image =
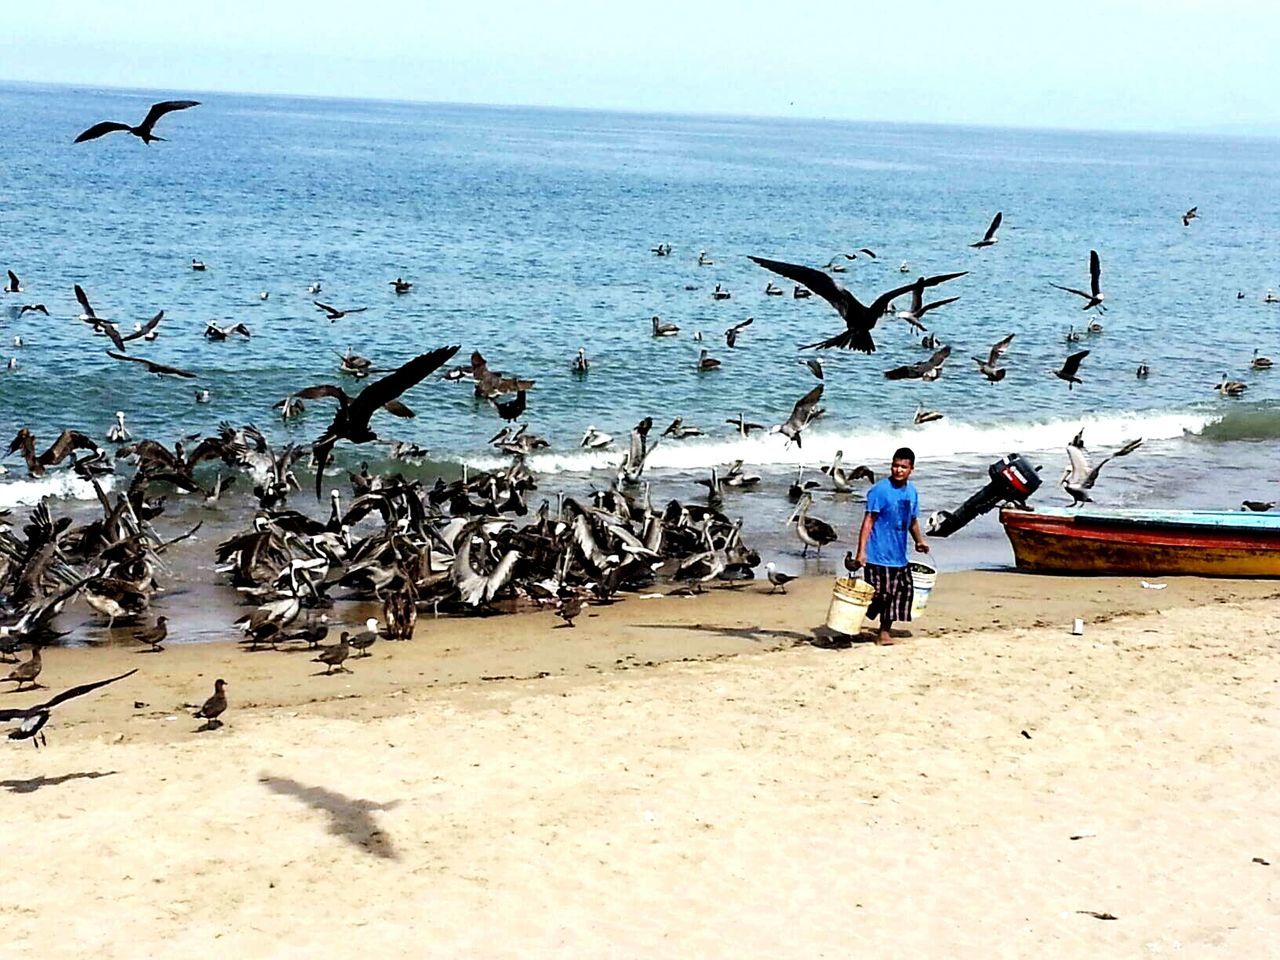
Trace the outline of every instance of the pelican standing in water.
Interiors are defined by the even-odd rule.
[[[865,479],[871,483],[875,483],[875,474],[864,465],[857,466],[850,471],[845,471],[842,466],[843,460],[843,451],[838,449],[830,466],[821,467],[823,473],[831,478],[834,489],[840,493],[851,493],[854,489],[854,482],[859,479]]]
[[[837,541],[838,538],[833,527],[825,521],[818,518],[809,516],[808,512],[812,504],[812,495],[806,491],[801,497],[796,509],[788,520],[788,524],[795,523],[798,537],[803,544],[802,557],[807,556],[807,550],[811,546],[816,548],[818,557],[823,545]]]

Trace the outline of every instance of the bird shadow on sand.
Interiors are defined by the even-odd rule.
[[[801,631],[747,626],[724,626],[712,624],[648,623],[635,625],[644,629],[681,630],[689,630],[712,633],[722,636],[745,640],[757,643],[770,643],[780,647],[811,642],[812,636]]]
[[[117,771],[104,771],[78,772],[52,777],[40,776],[28,779],[13,779],[0,781],[0,787],[12,793],[19,794],[27,794],[32,793],[44,787],[60,785],[73,780],[88,779],[95,779],[115,775]]]
[[[343,839],[367,853],[385,859],[398,859],[399,855],[389,837],[376,825],[372,813],[390,810],[399,805],[399,800],[382,803],[352,798],[319,786],[308,786],[289,778],[263,775],[258,780],[273,792],[292,797],[312,808],[326,813],[329,818],[328,832]]]

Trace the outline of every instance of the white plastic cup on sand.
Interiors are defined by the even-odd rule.
[[[1084,633],[1084,622],[1082,618],[1075,618],[1073,622],[1072,631],[1072,635],[1077,636],[1082,636]]]

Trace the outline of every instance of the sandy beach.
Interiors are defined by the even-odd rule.
[[[760,585],[691,599],[635,599],[588,611],[570,631],[548,614],[423,622],[415,642],[379,645],[347,675],[318,676],[308,654],[243,651],[228,643],[177,645],[158,655],[123,649],[49,651],[44,677],[51,690],[138,666],[131,679],[60,709],[44,750],[7,743],[1,787],[11,896],[6,931],[15,956],[173,957],[197,950],[258,957],[532,956],[1266,956],[1275,946],[1279,816],[1271,799],[1280,765],[1274,741],[1280,663],[1273,583],[1169,579],[1158,592],[1129,579],[1074,579],[973,572],[945,577],[927,615],[894,647],[829,642],[820,632],[830,581],[814,578],[772,597]],[[200,734],[187,706],[204,700],[218,675],[228,679],[232,706],[223,729]],[[39,702],[49,691],[0,694],[6,705]],[[1087,620],[1083,637],[1069,634],[1074,616]]]

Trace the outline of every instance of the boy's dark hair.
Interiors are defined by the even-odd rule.
[[[905,460],[909,462],[914,466],[915,464],[915,455],[913,450],[907,447],[903,447],[896,450],[891,460]]]

